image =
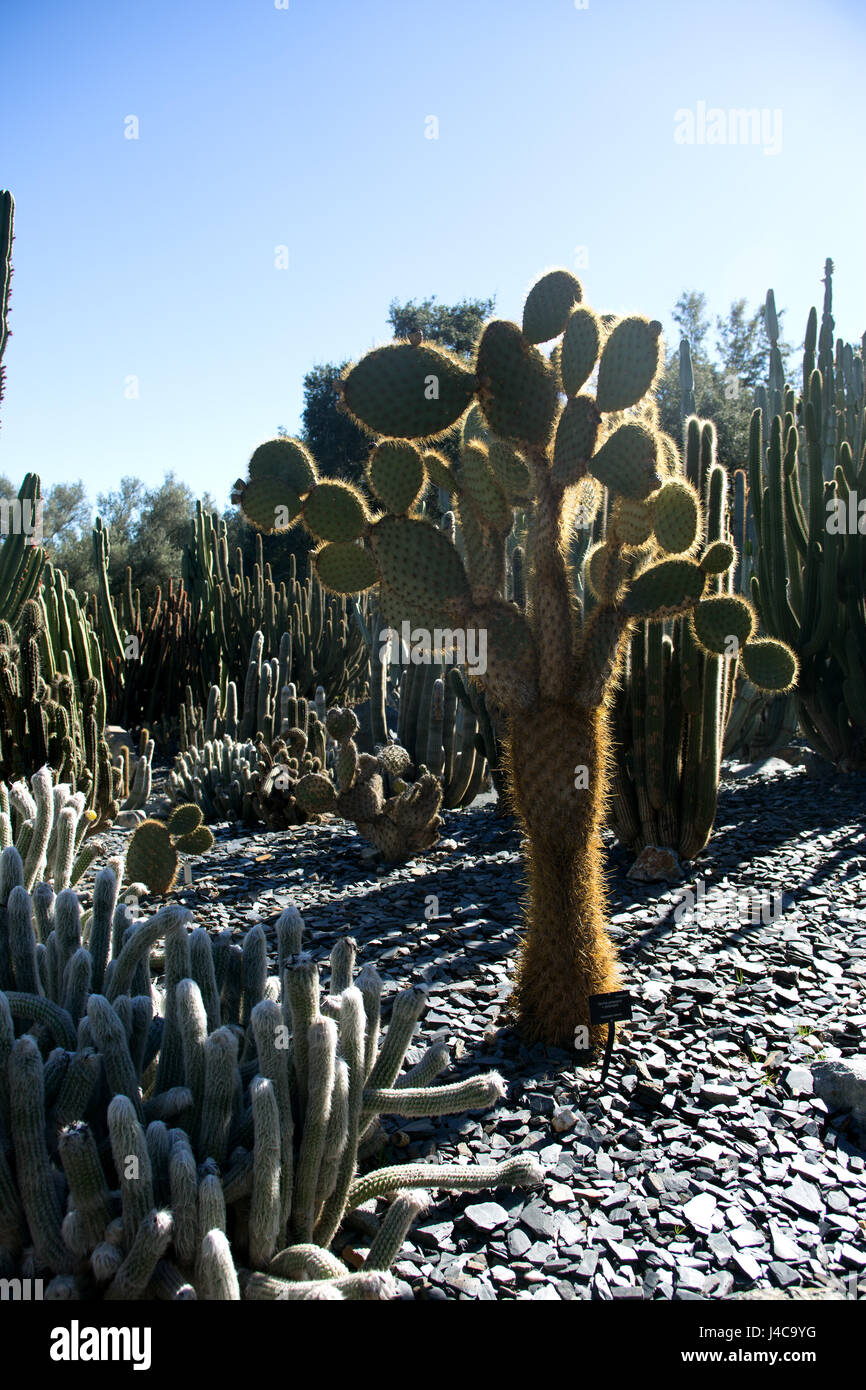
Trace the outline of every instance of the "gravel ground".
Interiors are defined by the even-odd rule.
[[[308,948],[323,962],[336,938],[348,930],[358,942],[360,962],[375,961],[389,996],[423,978],[431,996],[410,1061],[437,1035],[450,1042],[453,1062],[443,1081],[490,1068],[503,1073],[508,1096],[493,1112],[385,1123],[392,1135],[383,1160],[492,1161],[531,1148],[547,1173],[541,1190],[437,1195],[404,1246],[395,1270],[405,1297],[445,1299],[726,1299],[740,1294],[796,1296],[804,1287],[838,1297],[866,1297],[866,1155],[848,1131],[848,1120],[811,1093],[810,1062],[866,1053],[866,896],[866,775],[818,783],[775,760],[764,773],[724,780],[714,838],[681,885],[630,883],[630,856],[606,835],[612,924],[634,1003],[633,1021],[620,1026],[607,1080],[560,1049],[525,1048],[500,1017],[519,929],[521,870],[518,829],[488,804],[445,816],[441,845],[427,858],[385,871],[352,829],[339,824],[253,834],[222,826],[211,854],[193,863],[193,882],[170,896],[191,906],[200,925],[242,933],[258,921],[268,929],[290,901],[306,916]],[[365,1248],[360,1229],[352,1246]]]

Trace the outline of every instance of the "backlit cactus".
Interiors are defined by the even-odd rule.
[[[645,399],[661,362],[660,324],[637,317],[588,320],[579,283],[567,271],[553,271],[534,286],[527,303],[527,335],[514,322],[490,321],[480,335],[472,371],[432,346],[405,341],[375,349],[344,373],[342,404],[363,428],[405,446],[409,481],[403,491],[389,483],[389,510],[370,519],[356,540],[324,543],[315,556],[319,577],[333,583],[331,546],[338,545],[345,593],[379,584],[383,614],[396,610],[432,634],[437,629],[483,630],[486,640],[485,690],[506,721],[507,772],[514,805],[527,835],[529,880],[528,929],[523,942],[513,1002],[526,1035],[570,1046],[578,1026],[589,1024],[588,996],[615,988],[620,977],[607,933],[598,834],[608,790],[608,706],[634,619],[688,614],[704,595],[709,579],[698,558],[666,558],[658,545],[628,557],[626,541],[608,531],[599,601],[586,618],[578,609],[565,553],[577,507],[597,509],[603,483],[614,497],[643,502],[658,493],[669,470],[670,450]],[[463,457],[455,481],[463,554],[437,526],[413,513],[418,467],[426,444],[460,425]],[[521,463],[525,473],[522,492],[528,523],[525,612],[506,599],[506,539],[513,522],[514,482]],[[309,454],[307,476],[284,479],[272,468],[268,523],[290,525],[312,507],[319,485]],[[550,361],[534,344],[562,335],[568,344],[566,380],[562,378],[563,344],[556,344]],[[498,470],[504,458],[505,445],[515,473],[508,482]],[[595,395],[580,393],[598,363]],[[366,556],[354,571],[347,546]],[[623,555],[632,574],[622,579]],[[265,446],[276,458],[276,440]]]

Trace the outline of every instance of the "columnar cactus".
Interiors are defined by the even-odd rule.
[[[750,422],[749,497],[758,538],[757,563],[751,581],[752,597],[766,630],[791,645],[799,657],[801,672],[797,692],[801,725],[814,748],[844,771],[866,767],[866,605],[862,579],[866,568],[866,396],[863,371],[864,350],[833,339],[832,261],[825,266],[825,291],[820,333],[816,309],[812,309],[806,329],[801,396],[782,386],[780,358],[767,388],[758,393],[759,404]],[[767,321],[777,360],[775,313],[769,292]]]
[[[144,921],[129,923],[111,868],[101,874],[89,949],[81,946],[79,899],[68,890],[50,904],[43,970],[35,965],[35,931],[20,858],[13,847],[0,858],[0,892],[11,883],[9,914],[0,911],[0,959],[15,957],[15,979],[0,979],[0,1262],[5,1277],[33,1269],[48,1278],[46,1297],[117,1300],[388,1298],[396,1292],[388,1270],[425,1199],[418,1188],[476,1191],[499,1185],[534,1185],[542,1179],[536,1158],[526,1152],[492,1165],[406,1164],[359,1173],[359,1152],[378,1132],[380,1115],[434,1115],[491,1107],[504,1092],[497,1073],[431,1086],[449,1064],[447,1050],[438,1042],[401,1076],[408,1045],[426,1002],[426,989],[414,987],[395,996],[389,1029],[380,1032],[381,980],[372,965],[355,975],[355,942],[345,938],[331,952],[328,995],[322,996],[319,965],[301,951],[304,920],[289,906],[276,923],[278,978],[268,978],[263,931],[255,927],[245,940],[241,1006],[226,969],[231,943],[189,926],[190,913],[174,904]],[[352,1272],[338,1255],[343,1222],[359,1205],[393,1196],[361,1270]],[[149,957],[154,943],[164,938],[167,953],[163,1013],[156,1012]],[[99,987],[72,995],[62,982],[78,960]]]
[[[513,802],[526,834],[529,887],[527,921],[512,1003],[527,1037],[570,1047],[578,1026],[589,1026],[589,996],[614,989],[621,978],[607,931],[599,833],[608,793],[608,706],[634,619],[662,620],[701,609],[715,640],[724,628],[711,580],[729,570],[735,554],[694,554],[701,520],[699,499],[667,475],[670,442],[659,434],[649,397],[661,360],[660,325],[638,316],[603,320],[584,304],[581,284],[566,270],[545,274],[528,293],[522,327],[499,319],[484,326],[472,366],[416,338],[376,348],[344,373],[342,406],[378,439],[369,458],[368,483],[382,510],[372,514],[359,492],[344,482],[319,481],[313,459],[299,441],[276,438],[253,452],[247,482],[236,490],[247,517],[264,531],[282,530],[300,519],[320,542],[314,565],[323,584],[337,594],[357,593],[378,584],[384,615],[398,609],[430,634],[431,653],[453,629],[479,629],[486,637],[485,688],[507,721],[507,771]],[[586,620],[577,605],[565,551],[577,508],[596,510],[604,486],[611,496],[611,525],[592,565],[598,603]],[[506,599],[506,540],[518,505],[527,515],[526,611]],[[412,514],[429,478],[457,500],[464,556],[437,526]],[[755,659],[763,681],[786,686],[793,679],[796,664],[778,642]],[[430,446],[462,423],[462,456],[458,471]],[[536,344],[559,340],[549,361]],[[598,366],[594,395],[583,389]]]

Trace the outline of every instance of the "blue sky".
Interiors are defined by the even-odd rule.
[[[287,0],[152,0],[137,6],[82,0],[67,7],[5,0],[0,98],[0,183],[17,197],[15,269],[0,447],[0,471],[16,481],[34,469],[46,485],[82,477],[92,497],[130,473],[154,486],[169,469],[222,504],[258,441],[300,426],[303,374],[316,362],[353,358],[387,337],[390,300],[496,296],[498,316],[519,319],[525,290],[544,268],[562,264],[577,269],[589,303],[601,311],[639,311],[665,321],[683,288],[704,290],[715,313],[742,295],[755,306],[772,284],[789,338],[800,343],[809,306],[820,301],[824,257],[834,257],[837,333],[857,341],[866,325],[862,132],[855,117],[866,57],[866,11],[859,0],[732,0],[712,5],[686,0],[588,0],[441,0],[432,5],[390,0]],[[676,111],[698,112],[753,107],[781,118],[781,150],[768,154],[760,143],[716,143],[676,143]],[[138,119],[138,139],[124,138],[130,115]],[[279,247],[288,247],[288,269],[275,265]]]

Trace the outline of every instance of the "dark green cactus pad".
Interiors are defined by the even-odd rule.
[[[500,320],[487,324],[479,344],[476,367],[479,402],[491,430],[501,438],[541,445],[546,444],[550,438],[557,402],[556,380],[549,363],[539,351],[528,343],[515,323]]]
[[[585,563],[585,572],[590,589],[599,600],[612,603],[630,574],[630,564],[628,558],[617,549],[610,547],[602,541],[588,551]]]
[[[458,480],[449,462],[437,451],[429,450],[424,453],[422,457],[423,466],[427,476],[434,485],[442,488],[452,495],[458,491]]]
[[[303,520],[307,528],[317,539],[332,542],[350,542],[362,536],[369,520],[362,496],[351,484],[339,480],[319,483],[311,489],[303,504]]]
[[[165,823],[149,818],[141,823],[132,834],[126,856],[125,873],[129,882],[144,882],[150,891],[159,894],[167,892],[174,886],[178,869],[178,855]]]
[[[314,555],[315,569],[322,586],[330,592],[346,595],[364,592],[378,582],[380,578],[378,566],[374,557],[369,551],[352,542],[333,542],[324,545]]]
[[[742,652],[742,663],[747,676],[758,688],[775,692],[783,692],[792,688],[796,682],[798,674],[798,663],[793,651],[780,641],[770,638],[761,638],[747,643]]]
[[[519,451],[505,441],[495,440],[490,444],[488,454],[489,462],[500,488],[512,505],[518,505],[532,500],[536,492],[535,483],[531,468]]]
[[[241,508],[245,517],[260,530],[267,533],[288,529],[300,514],[302,505],[300,496],[283,481],[269,476],[262,476],[250,482],[244,490],[241,500]]]
[[[599,409],[605,412],[622,410],[637,403],[651,387],[659,367],[661,356],[661,323],[633,315],[618,322],[604,345],[600,362],[596,397]]]
[[[568,397],[576,396],[590,375],[597,361],[600,343],[600,330],[595,314],[587,307],[580,305],[573,310],[566,325],[559,358],[559,371],[563,390]]]
[[[202,825],[203,817],[202,809],[197,805],[192,803],[184,803],[173,810],[166,823],[166,828],[173,837],[188,835]]]
[[[652,497],[651,504],[654,532],[659,546],[668,553],[674,555],[684,554],[692,549],[697,540],[701,515],[699,498],[695,490],[688,481],[682,478],[667,480],[660,490]]]
[[[706,575],[717,575],[726,573],[734,563],[736,558],[735,548],[731,542],[723,540],[717,540],[710,545],[701,557],[699,562]]]
[[[295,798],[298,805],[308,814],[317,815],[334,811],[337,803],[337,792],[329,778],[319,773],[312,773],[301,778],[296,787]]]
[[[588,462],[592,455],[601,421],[601,416],[593,397],[586,395],[580,395],[567,402],[559,418],[554,444],[553,480],[563,486],[569,486],[579,481],[587,472]]]
[[[441,604],[450,611],[468,601],[470,595],[469,584],[458,552],[444,534],[432,523],[422,520],[387,516],[372,527],[371,542],[373,551],[387,586],[411,608],[426,610]]]
[[[755,629],[755,614],[750,604],[744,599],[736,595],[715,595],[701,601],[696,607],[693,614],[694,631],[698,642],[705,650],[718,654],[736,654],[728,649],[731,638],[736,640],[737,648],[743,647],[750,639]]]
[[[572,273],[562,268],[544,274],[532,287],[525,302],[522,323],[524,337],[533,344],[546,342],[562,333],[574,305],[579,303],[582,298],[582,285]]]
[[[207,826],[201,825],[196,829],[176,839],[175,846],[179,852],[187,854],[202,854],[208,851],[214,844],[214,836]]]
[[[303,444],[296,439],[279,437],[265,442],[254,451],[249,463],[248,474],[250,482],[266,477],[277,479],[293,492],[302,497],[316,483],[316,471],[312,458]]]
[[[639,422],[627,422],[613,432],[589,462],[589,470],[597,480],[617,494],[642,500],[661,487],[662,480],[657,471],[657,435]]]
[[[643,546],[652,535],[653,523],[652,511],[647,502],[636,499],[620,497],[616,501],[609,526],[615,533],[618,540],[623,544],[629,546]]]
[[[396,439],[385,439],[373,451],[367,464],[366,475],[371,490],[388,512],[399,515],[409,512],[424,487],[425,481],[425,469],[419,452],[412,444]]]
[[[348,708],[342,708],[335,706],[328,711],[326,717],[326,725],[327,731],[331,737],[338,741],[353,737],[358,732],[360,725],[354,711]]]
[[[490,444],[490,432],[479,404],[473,404],[463,422],[461,434],[461,443],[466,444],[473,440],[478,440],[486,446]]]
[[[371,351],[347,373],[343,385],[343,403],[355,420],[375,434],[405,439],[434,438],[446,431],[458,421],[470,404],[475,388],[474,376],[455,356],[428,345],[413,346],[408,343],[396,343]]]
[[[512,509],[497,479],[488,457],[487,451],[480,442],[474,441],[464,446],[461,457],[460,487],[468,496],[471,503],[487,525],[498,531],[509,532],[513,520]]]
[[[644,570],[632,583],[623,599],[623,609],[630,616],[654,621],[686,612],[697,603],[703,592],[706,577],[698,565],[690,560],[673,559],[660,562]]]

